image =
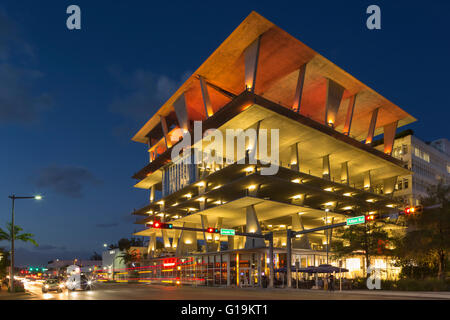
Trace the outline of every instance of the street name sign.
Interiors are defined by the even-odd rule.
[[[346,224],[349,226],[354,225],[361,224],[365,223],[365,216],[360,216],[356,217],[349,218],[346,220]]]
[[[222,235],[231,236],[235,236],[235,230],[233,229],[220,229],[220,234]]]

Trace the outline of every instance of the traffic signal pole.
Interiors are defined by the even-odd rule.
[[[290,288],[292,287],[292,276],[291,272],[292,258],[291,250],[292,246],[291,237],[292,239],[292,230],[288,229],[287,232],[286,246],[287,248],[287,287]]]

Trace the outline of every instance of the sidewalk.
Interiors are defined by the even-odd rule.
[[[25,292],[10,293],[6,290],[1,290],[0,293],[0,300],[13,300],[20,299],[29,298],[33,296],[31,293]]]
[[[403,297],[425,298],[438,299],[450,299],[450,292],[442,292],[408,291],[401,291],[379,290],[352,290],[348,291],[344,291],[342,292],[354,293],[352,294],[371,295],[390,296]],[[340,291],[335,291],[338,292]]]

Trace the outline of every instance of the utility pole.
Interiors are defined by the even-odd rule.
[[[15,233],[15,200],[18,199],[32,199],[41,200],[42,196],[38,195],[34,196],[15,196],[14,194],[10,196],[8,196],[12,201],[12,206],[11,227],[11,249],[10,256],[11,254],[10,275],[9,283],[10,293],[11,293],[15,292],[14,287],[14,261],[15,253],[14,249]]]
[[[12,222],[11,229],[11,250],[10,257],[11,255],[10,274],[10,284],[9,289],[10,287],[10,293],[11,293],[15,292],[14,287],[14,238],[15,240],[14,219],[15,199],[16,199],[15,195],[12,195],[11,200],[12,198],[12,211],[11,224]]]

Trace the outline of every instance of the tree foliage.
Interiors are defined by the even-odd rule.
[[[33,245],[38,246],[37,242],[34,239],[34,235],[30,233],[22,233],[23,230],[24,229],[16,225],[14,227],[14,240],[18,240],[20,241],[32,243]],[[12,238],[12,225],[11,223],[7,223],[7,231],[6,231],[1,228],[0,229],[0,241],[5,240],[10,242]]]
[[[448,257],[448,253],[450,246],[450,186],[444,185],[442,182],[428,189],[428,196],[421,199],[424,209],[423,213],[418,215],[408,217],[405,222],[407,232],[396,237],[395,244],[396,248],[395,253],[399,260],[401,265],[405,271],[410,270],[409,276],[414,276],[413,271],[415,268],[419,273],[426,274],[427,267],[429,273],[436,269],[439,278],[445,279]]]
[[[344,227],[343,229],[336,231],[336,236],[339,240],[332,242],[331,246],[334,258],[339,258],[360,255],[365,257],[365,266],[369,269],[371,257],[376,256],[383,256],[390,255],[392,250],[388,249],[390,239],[388,233],[383,228],[385,224],[381,222],[372,222],[361,225],[357,225],[349,227]]]
[[[122,251],[127,250],[131,247],[131,243],[129,239],[125,238],[123,238],[118,241],[118,248]]]
[[[141,261],[140,260],[140,253],[138,250],[134,250],[126,249],[118,256],[118,259],[124,263],[125,265],[130,266],[132,263]]]
[[[102,260],[102,256],[96,252],[94,252],[92,256],[91,255],[90,260],[94,260],[94,261],[98,260]]]
[[[6,276],[6,271],[8,266],[10,266],[9,254],[10,253],[3,248],[0,248],[0,279]]]

